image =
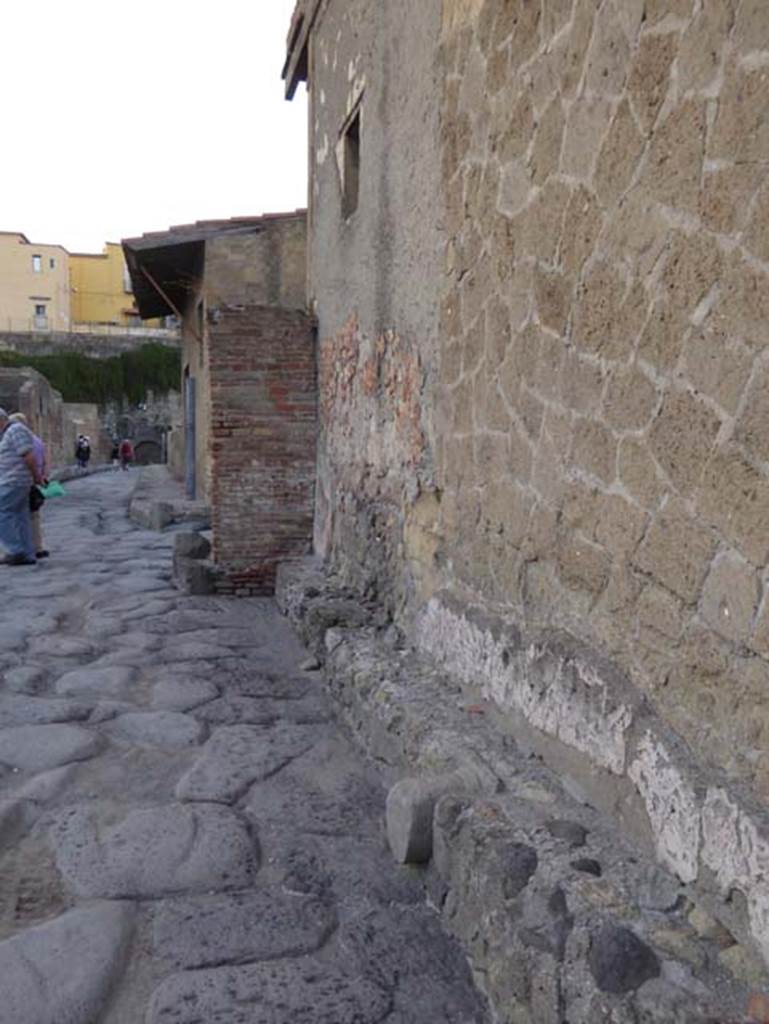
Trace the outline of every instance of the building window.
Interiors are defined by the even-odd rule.
[[[34,328],[39,329],[47,329],[48,325],[48,321],[46,313],[46,304],[34,304]]]
[[[51,270],[55,269],[55,258],[51,257],[49,260],[49,267]]]
[[[40,273],[42,270],[42,257],[38,254],[36,255],[32,255],[32,269],[34,273]]]
[[[358,205],[360,170],[360,107],[359,105],[343,129],[342,142],[342,213],[345,218],[349,218],[356,210]]]

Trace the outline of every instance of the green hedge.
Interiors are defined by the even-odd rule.
[[[135,405],[146,400],[147,392],[163,393],[180,388],[181,360],[180,350],[149,342],[135,350],[104,359],[98,359],[75,353],[61,353],[35,356],[0,350],[0,366],[7,367],[29,366],[40,372],[67,402],[89,402],[104,405],[111,401],[124,402]]]

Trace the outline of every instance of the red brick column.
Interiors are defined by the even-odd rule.
[[[209,366],[211,390],[211,439],[213,558],[220,571],[220,591],[241,594],[272,594],[277,563],[307,554],[311,546],[314,498],[317,406],[315,335],[312,320],[305,313],[266,306],[248,306],[219,310],[216,322],[209,325]]]

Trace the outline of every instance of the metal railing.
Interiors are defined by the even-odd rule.
[[[0,330],[12,333],[26,333],[40,335],[47,335],[53,332],[96,335],[141,337],[173,340],[180,337],[179,328],[163,327],[147,327],[139,325],[123,325],[81,322],[66,324],[56,324],[48,317],[34,315],[28,318],[17,318],[0,315]]]

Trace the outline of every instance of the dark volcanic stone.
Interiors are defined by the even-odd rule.
[[[591,972],[599,989],[605,992],[617,994],[624,994],[638,988],[645,982],[660,975],[660,963],[653,950],[628,929],[607,923],[593,939],[589,960]]]
[[[578,823],[565,820],[553,820],[547,823],[547,828],[551,835],[556,838],[564,841],[573,847],[580,847],[584,845],[588,834],[588,830]]]
[[[596,860],[592,858],[579,858],[571,862],[571,867],[578,871],[583,872],[599,878],[602,874],[602,869],[600,863]]]
[[[505,852],[502,867],[502,889],[505,899],[512,899],[519,895],[527,885],[537,868],[538,860],[536,850],[531,846],[516,843],[509,846]]]

